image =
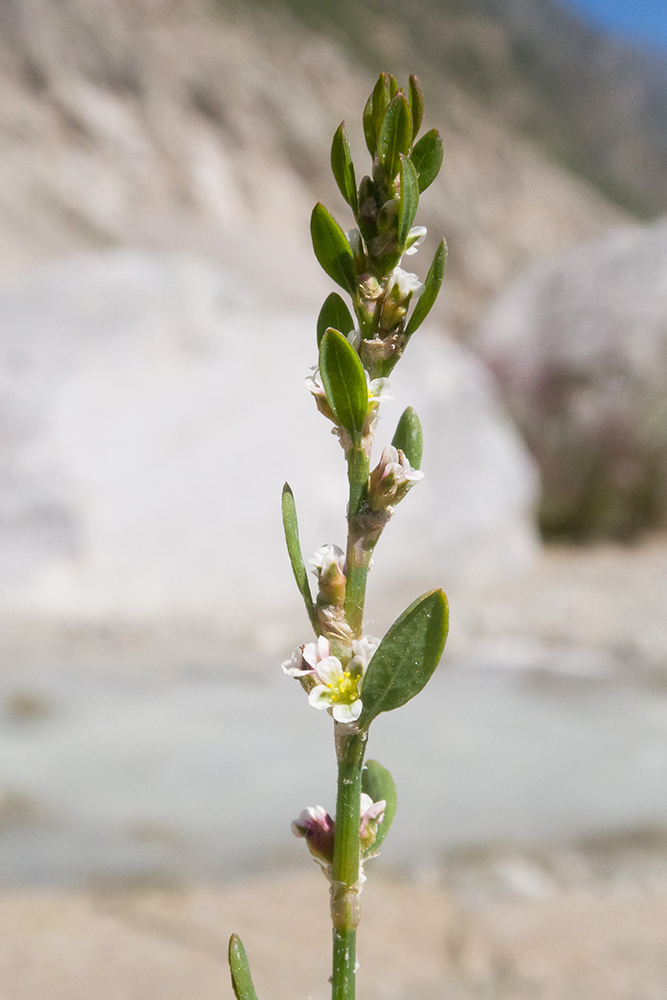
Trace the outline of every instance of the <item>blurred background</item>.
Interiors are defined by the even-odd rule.
[[[3,0],[0,17],[0,991],[6,1000],[200,1000],[227,995],[226,940],[237,930],[250,953],[260,996],[324,998],[328,993],[327,886],[288,826],[305,805],[335,806],[335,769],[330,727],[279,667],[309,632],[289,571],[279,516],[279,491],[287,478],[296,493],[304,551],[344,539],[345,476],[341,453],[302,385],[316,358],[315,318],[330,284],[313,257],[308,233],[311,207],[320,198],[346,227],[352,223],[328,169],[331,136],[345,118],[359,177],[366,171],[360,113],[378,72],[418,73],[426,96],[426,125],[444,136],[445,164],[419,208],[428,239],[410,265],[423,278],[442,234],[450,246],[442,297],[397,370],[377,438],[385,444],[405,404],[415,404],[425,428],[425,479],[398,512],[377,551],[370,583],[368,631],[379,635],[419,592],[443,584],[451,598],[452,628],[446,655],[426,694],[374,724],[370,752],[394,773],[400,811],[364,894],[359,991],[369,999],[653,1000],[667,990],[667,6],[664,0],[92,0]]]

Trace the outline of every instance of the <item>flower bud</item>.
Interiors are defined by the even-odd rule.
[[[360,232],[356,228],[346,232],[346,237],[351,248],[354,259],[356,271],[358,275],[363,275],[368,271],[369,263],[365,253]]]
[[[391,229],[398,230],[398,220],[400,203],[398,198],[393,198],[383,204],[378,214],[377,221],[377,228],[379,233],[385,233]]]
[[[396,505],[406,494],[411,487],[425,475],[420,471],[412,469],[408,460],[404,453],[390,445],[384,448],[380,461],[369,477],[368,496],[368,504],[373,511],[380,511]]]
[[[372,799],[365,793],[361,793],[361,808],[360,839],[362,850],[365,851],[372,847],[375,842],[377,834],[378,826],[383,822],[386,805],[386,800],[381,800],[374,803]]]
[[[303,809],[298,819],[292,822],[291,829],[294,836],[305,839],[310,853],[320,862],[327,864],[333,863],[335,822],[322,806],[317,806]]]
[[[319,586],[318,603],[340,607],[344,606],[346,584],[345,567],[345,556],[341,548],[334,545],[325,545],[316,551],[309,561],[315,568]]]
[[[381,329],[390,330],[402,320],[406,314],[410,302],[413,297],[417,297],[424,291],[424,286],[420,281],[416,274],[404,271],[401,267],[396,267],[392,273],[385,294],[380,322]]]

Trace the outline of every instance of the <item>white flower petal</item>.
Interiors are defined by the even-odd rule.
[[[419,246],[423,244],[427,231],[426,227],[422,226],[416,226],[411,229],[408,235],[408,247],[405,252],[407,255],[411,255],[417,252]]]
[[[341,723],[349,724],[357,720],[361,714],[363,706],[362,701],[359,699],[349,704],[335,704],[332,713],[335,720]]]
[[[317,644],[317,651],[319,659],[322,660],[327,658],[331,655],[330,642],[326,637],[322,635],[318,637]]]
[[[331,691],[326,687],[322,685],[318,685],[309,693],[308,700],[310,705],[318,709],[327,709],[331,704]]]
[[[360,812],[362,817],[373,805],[373,801],[371,797],[367,794],[362,792],[360,799]],[[301,815],[303,817],[303,811]]]
[[[333,656],[328,656],[317,663],[315,668],[316,672],[322,681],[326,684],[338,685],[340,681],[344,680],[344,674],[342,666],[338,658]]]

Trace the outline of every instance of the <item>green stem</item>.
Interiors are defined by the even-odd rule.
[[[355,1000],[356,930],[359,920],[360,822],[361,775],[367,735],[363,733],[340,733],[345,728],[336,723],[336,735],[338,762],[338,783],[331,897],[331,910],[333,930],[332,1000]]]
[[[359,638],[362,632],[368,561],[363,559],[363,553],[358,551],[353,534],[349,529],[346,558],[347,564],[347,577],[345,603],[345,616],[355,638]],[[349,502],[348,509],[348,525],[350,525],[360,512],[365,499],[369,472],[369,460],[362,446],[359,444],[352,447],[348,457]]]

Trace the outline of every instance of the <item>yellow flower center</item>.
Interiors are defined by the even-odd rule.
[[[340,703],[349,704],[359,699],[358,687],[359,677],[352,677],[349,671],[345,671],[342,678],[335,683],[328,683],[327,686],[332,692],[330,701]]]

